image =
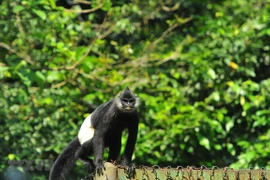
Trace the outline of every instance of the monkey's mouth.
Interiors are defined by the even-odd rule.
[[[125,110],[129,111],[133,109],[131,106],[128,106],[124,108]]]

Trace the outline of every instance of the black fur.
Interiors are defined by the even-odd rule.
[[[50,173],[50,179],[53,180],[60,179],[58,180],[65,179],[65,175],[70,171],[76,160],[75,156],[74,155],[79,148],[80,147],[80,143],[78,139],[78,137],[77,137],[73,140],[72,140],[57,159],[54,164]]]
[[[105,146],[109,148],[109,154],[108,161],[115,161],[119,158],[121,147],[121,137],[124,129],[128,129],[128,138],[125,150],[120,164],[124,166],[128,166],[128,170],[134,177],[135,170],[132,165],[131,162],[132,155],[134,151],[138,129],[138,123],[139,119],[136,107],[138,104],[138,98],[127,88],[118,97],[105,103],[100,105],[91,115],[91,121],[92,125],[95,130],[93,138],[87,141],[81,145],[77,136],[67,147],[66,147],[61,155],[57,159],[50,173],[50,180],[61,180],[65,178],[72,167],[76,159],[80,159],[89,167],[89,171],[92,172],[96,169],[96,170],[99,175],[103,174],[104,162],[103,158]],[[89,155],[94,155],[94,161],[88,158]]]

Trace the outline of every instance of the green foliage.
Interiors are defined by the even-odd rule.
[[[110,99],[128,84],[142,100],[140,108],[141,121],[134,159],[137,165],[184,166],[188,165],[197,166],[229,166],[237,168],[260,167],[270,168],[269,156],[270,152],[270,66],[269,45],[270,39],[269,2],[251,0],[210,2],[202,1],[153,1],[115,2],[110,0],[94,1],[81,7],[77,4],[68,9],[53,0],[25,1],[15,0],[11,2],[6,1],[0,2],[0,123],[1,163],[1,172],[8,166],[7,160],[20,160],[55,159],[67,144],[77,133],[83,119],[100,104]],[[33,176],[44,178],[48,176],[48,172],[37,173],[29,172]],[[86,172],[84,168],[77,168],[75,174],[81,173],[82,178]]]

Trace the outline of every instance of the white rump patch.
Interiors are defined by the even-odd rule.
[[[83,124],[82,124],[78,134],[78,138],[81,145],[87,141],[93,138],[95,129],[92,127],[91,118],[91,114],[84,120]]]

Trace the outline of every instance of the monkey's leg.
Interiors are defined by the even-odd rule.
[[[105,145],[104,140],[104,136],[103,132],[101,132],[95,131],[95,135],[92,140],[93,140],[93,148],[92,148],[94,155],[94,163],[96,167],[96,171],[99,176],[103,175],[103,170],[106,170],[104,164],[104,159],[103,161],[104,155],[104,151]]]
[[[86,156],[80,156],[82,157],[78,157],[80,158],[78,159],[82,161],[84,165],[86,165],[88,169],[88,173],[93,173],[95,169],[95,166],[92,159],[91,159]]]
[[[88,172],[91,173],[95,170],[95,166],[92,159],[88,158],[88,156],[93,154],[92,140],[89,140],[87,141],[82,145],[81,146],[76,152],[75,156],[81,160],[84,164],[85,165],[88,167]]]

